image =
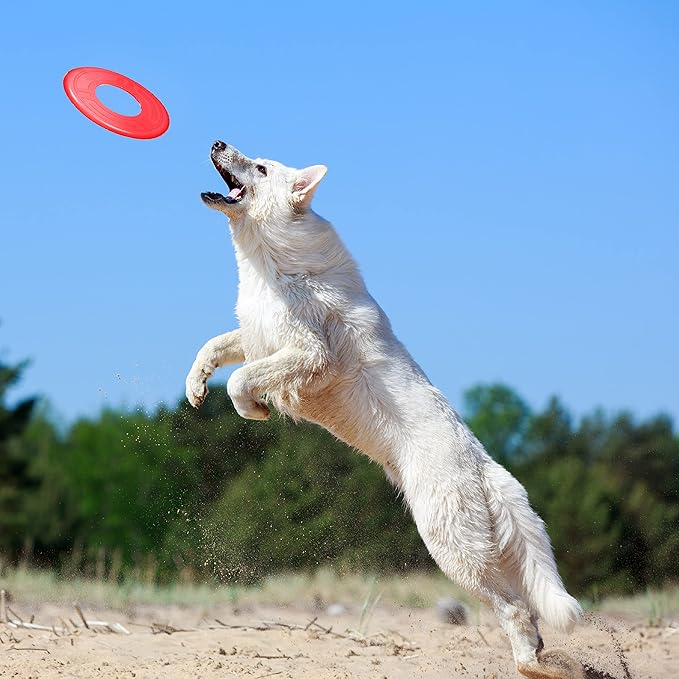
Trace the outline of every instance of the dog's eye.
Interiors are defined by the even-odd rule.
[[[256,168],[263,176],[266,176],[267,174],[267,169],[265,166],[261,165],[257,165]]]

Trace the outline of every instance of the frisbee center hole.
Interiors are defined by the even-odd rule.
[[[141,107],[139,103],[134,97],[124,90],[118,87],[111,85],[103,84],[96,87],[96,96],[102,103],[113,111],[121,115],[128,116],[135,116],[139,115],[141,111]]]

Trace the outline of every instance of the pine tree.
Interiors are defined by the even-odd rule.
[[[7,393],[20,379],[27,362],[11,365],[0,362],[0,549],[7,555],[14,555],[24,541],[23,528],[24,518],[20,508],[22,496],[33,483],[28,473],[28,460],[21,454],[22,449],[10,445],[27,427],[35,405],[35,398],[23,399],[11,408],[7,403]]]

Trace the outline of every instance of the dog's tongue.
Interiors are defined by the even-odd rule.
[[[239,199],[241,195],[243,188],[243,187],[239,188],[235,188],[230,191],[228,195],[228,198],[230,198],[235,201]]]

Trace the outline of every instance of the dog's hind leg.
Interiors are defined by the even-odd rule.
[[[498,579],[488,583],[473,593],[491,607],[510,642],[517,671],[530,679],[585,679],[584,669],[581,664],[560,650],[543,651],[544,645],[534,618],[531,614],[525,601],[506,585],[498,583]]]
[[[526,602],[507,581],[502,572],[501,559],[496,546],[493,526],[482,487],[472,473],[466,476],[463,472],[444,479],[439,468],[434,474],[431,469],[417,469],[418,462],[411,457],[402,479],[401,487],[409,504],[418,529],[431,555],[442,570],[449,578],[491,607],[510,642],[517,669],[527,676],[544,679],[579,679],[583,676],[577,672],[543,663],[541,659],[542,641],[533,617]]]
[[[582,665],[559,649],[544,651],[542,639],[539,634],[537,625],[525,602],[510,590],[491,587],[485,591],[477,592],[479,596],[491,606],[510,641],[516,667],[519,673],[531,679],[585,679],[584,669]]]

